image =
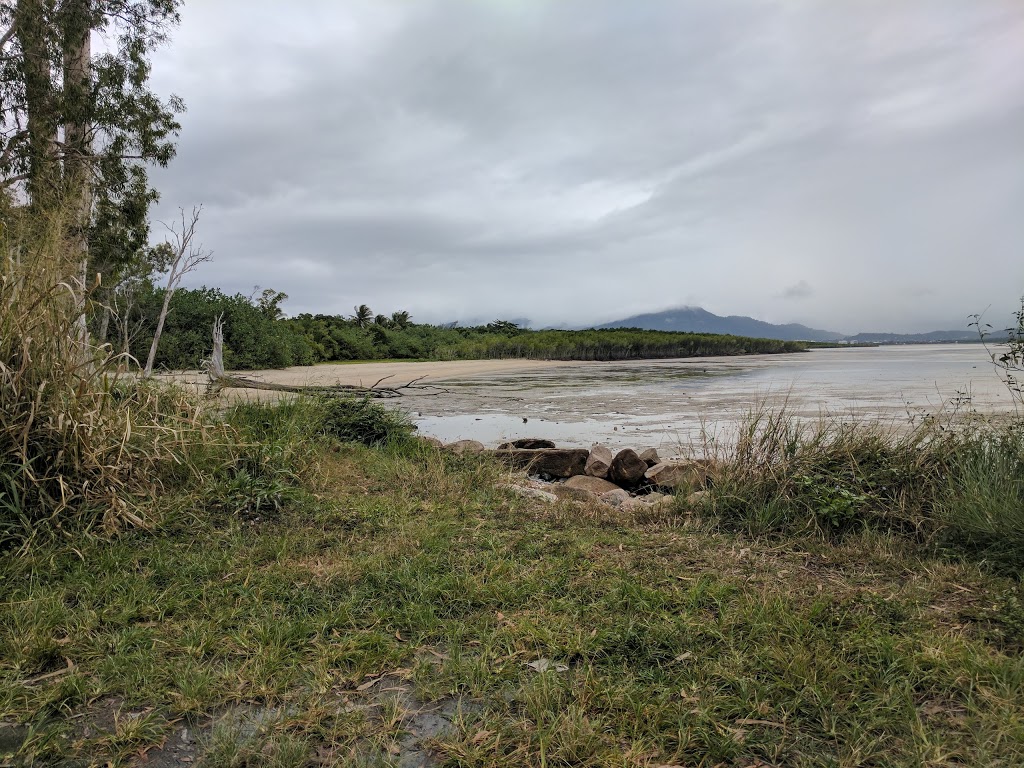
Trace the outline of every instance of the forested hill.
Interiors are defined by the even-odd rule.
[[[505,320],[474,327],[439,326],[414,323],[406,312],[377,316],[365,306],[356,308],[353,317],[308,314],[285,319],[280,304],[286,297],[268,290],[257,298],[227,295],[216,289],[205,288],[192,290],[180,289],[174,293],[156,359],[157,368],[176,370],[196,368],[210,354],[213,319],[223,313],[225,324],[225,364],[232,369],[257,369],[353,360],[421,359],[442,360],[509,358],[581,360],[621,360],[798,352],[806,348],[800,343],[726,335],[653,331],[630,328],[568,331],[556,330],[531,331]],[[108,342],[139,359],[150,346],[164,292],[153,289],[139,294],[125,322],[111,324]]]
[[[633,316],[599,326],[603,328],[633,327],[657,330],[740,335],[796,341],[817,341],[822,342],[837,341],[844,338],[843,334],[809,327],[799,324],[774,324],[744,316],[719,316],[698,307],[682,307],[654,313]]]

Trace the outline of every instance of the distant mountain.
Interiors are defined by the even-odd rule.
[[[723,334],[794,341],[841,341],[846,338],[843,334],[809,327],[799,324],[774,324],[744,316],[719,316],[698,307],[684,307],[661,312],[638,315],[597,326],[599,328],[623,328],[630,327],[654,330]]]

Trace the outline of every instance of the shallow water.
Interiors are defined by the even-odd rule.
[[[1012,401],[981,345],[915,345],[819,350],[796,354],[674,360],[588,363],[516,374],[470,376],[443,382],[447,395],[403,399],[402,406],[410,411],[421,432],[444,440],[477,439],[489,445],[521,437],[549,438],[561,445],[587,446],[600,441],[614,446],[653,447],[668,451],[683,450],[709,437],[722,441],[746,413],[766,402],[808,418],[824,414],[846,418],[874,418],[909,423],[910,416],[968,407],[985,413],[1010,410]]]

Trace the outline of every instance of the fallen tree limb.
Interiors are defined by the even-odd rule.
[[[213,329],[213,352],[210,359],[202,362],[209,378],[207,389],[208,394],[218,394],[222,389],[240,388],[323,396],[353,397],[352,396],[386,399],[399,397],[411,392],[430,395],[445,394],[448,390],[432,385],[421,384],[425,377],[416,378],[403,385],[382,387],[381,383],[393,377],[393,375],[383,377],[369,387],[338,383],[332,384],[288,385],[262,381],[248,377],[226,374],[223,362],[223,315],[215,319]]]

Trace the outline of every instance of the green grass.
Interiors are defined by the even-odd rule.
[[[130,766],[186,724],[201,734],[200,754],[209,766],[389,765],[397,762],[412,716],[373,683],[381,674],[401,683],[419,703],[459,702],[453,730],[428,741],[443,766],[836,765],[1019,765],[1024,757],[1024,612],[1019,581],[891,530],[861,525],[836,538],[810,526],[759,536],[680,510],[642,521],[575,501],[549,506],[521,500],[494,487],[500,471],[489,464],[416,447],[372,448],[317,449],[317,472],[296,477],[300,493],[282,497],[276,514],[178,517],[159,531],[41,546],[0,561],[0,716],[33,728],[18,760],[46,766],[73,759]],[[566,668],[537,673],[527,663],[546,658]],[[237,713],[263,713],[254,727]]]

